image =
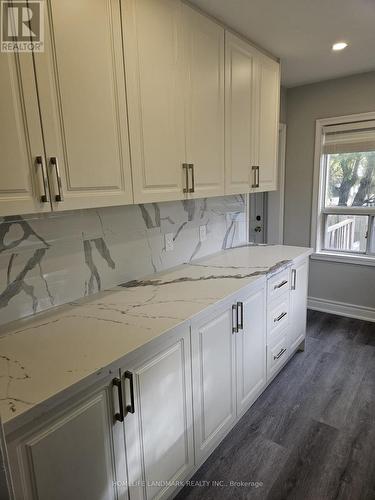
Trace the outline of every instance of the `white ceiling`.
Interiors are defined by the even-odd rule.
[[[282,84],[289,87],[367,71],[375,69],[375,0],[191,0],[191,2],[217,18],[280,58],[282,63]],[[349,47],[341,52],[332,52],[331,47],[334,42],[343,40],[349,42]]]

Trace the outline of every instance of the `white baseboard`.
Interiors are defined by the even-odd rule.
[[[363,306],[328,300],[326,299],[321,299],[313,297],[308,297],[308,309],[334,314],[342,316],[354,318],[368,321],[375,322],[375,308],[371,308]]]

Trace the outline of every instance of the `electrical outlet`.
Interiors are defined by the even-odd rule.
[[[166,252],[173,251],[174,247],[174,242],[173,237],[174,239],[174,233],[169,233],[165,234],[165,248]]]
[[[207,229],[206,225],[201,225],[199,228],[200,242],[206,241],[207,237]]]

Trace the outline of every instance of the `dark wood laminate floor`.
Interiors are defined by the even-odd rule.
[[[375,324],[313,311],[309,311],[307,340],[305,352],[296,354],[287,365],[193,477],[193,481],[224,481],[227,486],[185,487],[178,495],[178,500],[262,499],[273,500],[375,500]],[[255,482],[259,486],[229,486],[230,481]]]

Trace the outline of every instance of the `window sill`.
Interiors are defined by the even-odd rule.
[[[369,266],[375,266],[375,256],[371,257],[367,255],[348,255],[326,252],[316,252],[311,255],[311,258],[315,260],[320,260],[341,263]]]

